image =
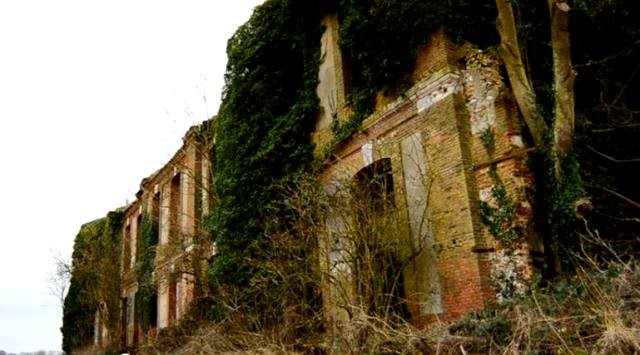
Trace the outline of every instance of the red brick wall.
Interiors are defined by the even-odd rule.
[[[478,132],[471,134],[470,117],[462,90],[441,100],[422,112],[417,112],[415,94],[421,83],[437,80],[450,72],[458,72],[456,49],[440,29],[418,55],[414,78],[422,80],[405,94],[406,98],[402,99],[378,96],[376,112],[363,123],[363,131],[344,143],[336,153],[339,159],[323,173],[323,181],[327,182],[344,171],[351,175],[363,167],[361,148],[364,143],[371,142],[378,146],[388,144],[392,145],[417,132],[421,133],[428,160],[428,170],[434,174],[433,190],[429,201],[437,256],[437,268],[442,290],[443,313],[435,316],[419,315],[417,300],[410,300],[410,306],[414,321],[419,325],[427,323],[437,317],[445,320],[453,319],[480,308],[493,299],[495,294],[490,281],[492,266],[490,259],[491,249],[499,247],[480,219],[479,192],[495,185],[488,173],[491,162],[498,160],[497,169],[510,194],[517,204],[519,216],[526,225],[531,223],[531,208],[527,198],[526,187],[530,186],[532,177],[526,162],[526,148],[514,146],[514,137],[520,136],[521,124],[515,108],[504,96],[498,98],[495,103],[495,122],[492,128],[494,134],[496,150],[492,156],[488,155]],[[376,159],[381,157],[379,152]]]

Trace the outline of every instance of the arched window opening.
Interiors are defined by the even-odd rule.
[[[354,189],[353,208],[358,229],[354,234],[354,245],[355,251],[353,263],[356,289],[361,304],[369,314],[385,318],[409,320],[409,314],[406,304],[406,298],[404,286],[403,264],[398,251],[398,244],[399,238],[397,224],[398,220],[395,199],[393,173],[390,159],[386,158],[377,161],[359,171],[354,177],[355,183]]]

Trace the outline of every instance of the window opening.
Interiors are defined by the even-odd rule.
[[[354,261],[355,281],[358,294],[363,305],[369,313],[378,316],[409,320],[409,315],[404,287],[403,264],[398,255],[398,239],[396,226],[397,220],[391,159],[386,158],[377,161],[359,171],[354,177],[355,182],[354,201],[356,212],[356,221],[360,230],[356,233],[354,246],[356,251]]]

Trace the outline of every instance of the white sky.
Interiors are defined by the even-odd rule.
[[[252,8],[264,0],[153,0],[0,0],[0,186],[3,190],[0,196],[0,350],[13,351],[58,350],[61,346],[61,311],[54,298],[46,295],[48,273],[53,269],[53,250],[70,255],[74,238],[81,224],[97,218],[133,199],[141,180],[163,165],[181,145],[181,137],[189,126],[202,121],[217,111],[226,61],[226,41],[237,28],[249,18]]]

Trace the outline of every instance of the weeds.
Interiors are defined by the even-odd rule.
[[[302,318],[275,326],[250,330],[242,313],[235,313],[232,317],[198,326],[198,330],[187,336],[182,334],[180,347],[167,350],[158,345],[147,348],[148,353],[202,354],[225,352],[259,353],[388,354],[466,354],[477,353],[500,354],[640,354],[640,262],[616,254],[605,257],[600,252],[597,257],[582,253],[578,256],[580,264],[575,275],[543,285],[532,285],[525,295],[494,304],[453,323],[434,323],[426,329],[418,329],[409,322],[386,314],[372,313],[370,308],[352,304],[348,312],[349,316],[333,328],[316,328],[300,337],[286,335],[298,327]],[[582,237],[584,243],[597,243],[606,250],[607,245],[595,232]],[[319,324],[324,316],[319,312],[306,314],[304,321]],[[182,333],[174,330],[165,334],[176,336]]]
[[[468,349],[473,351],[487,353],[526,353],[603,354],[635,354],[640,352],[640,264],[630,257],[628,261],[614,252],[602,238],[587,229],[587,234],[582,237],[583,243],[599,244],[599,250],[606,249],[612,253],[606,257],[601,251],[597,257],[584,253],[575,256],[579,261],[576,274],[543,286],[532,286],[525,295],[475,313],[450,326],[452,333],[476,336],[485,339],[484,346]]]

